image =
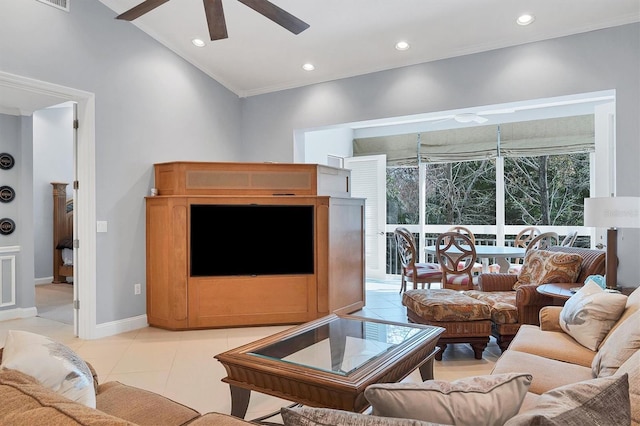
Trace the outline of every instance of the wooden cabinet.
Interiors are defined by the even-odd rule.
[[[292,164],[255,165],[260,173],[267,173],[270,165],[275,167],[271,173],[281,172],[285,177],[281,180],[273,178],[270,182],[278,182],[278,188],[268,188],[265,183],[254,196],[244,192],[239,195],[227,194],[228,189],[209,189],[213,194],[186,194],[190,164],[199,172],[206,171],[206,165],[211,164],[219,179],[227,163],[166,163],[156,166],[156,173],[165,173],[160,181],[159,196],[146,198],[147,252],[147,317],[150,325],[174,330],[217,327],[301,323],[332,313],[349,313],[362,308],[365,300],[364,277],[364,199],[348,198],[349,170],[337,169],[329,175],[330,193],[337,189],[337,181],[344,182],[346,197],[318,195],[318,172],[324,166]],[[190,276],[191,206],[196,204],[239,205],[291,205],[310,206],[313,211],[313,241],[314,272],[309,274],[210,276]],[[290,195],[266,195],[264,191],[291,190],[291,185],[281,183],[289,180],[291,169],[298,173],[306,173],[314,185],[303,190],[314,194]],[[229,173],[251,173],[252,163],[229,163]],[[217,250],[225,250],[224,241],[211,241],[211,252],[214,257]],[[282,238],[290,238],[295,242],[295,237],[282,234]],[[262,253],[248,253],[247,256],[260,256]]]
[[[173,162],[154,164],[155,186],[160,196],[175,195],[248,195],[289,196],[322,195],[342,197],[350,197],[350,170],[314,164],[256,163],[216,163],[194,162]]]
[[[172,329],[188,328],[188,264],[187,233],[188,221],[187,206],[184,198],[168,197],[155,197],[147,199],[146,212],[146,236],[147,254],[146,259],[147,285],[146,289],[147,297],[147,315],[149,324]]]

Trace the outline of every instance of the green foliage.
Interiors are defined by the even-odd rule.
[[[508,225],[578,225],[582,223],[583,199],[589,195],[589,153],[537,157],[505,158],[505,220]],[[426,164],[426,224],[474,224],[486,225],[495,224],[496,202],[495,184],[496,178],[495,159],[442,164]],[[387,223],[408,224],[419,224],[419,175],[417,167],[396,167],[387,169]]]

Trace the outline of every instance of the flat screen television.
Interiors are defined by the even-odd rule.
[[[190,274],[195,277],[208,276],[236,276],[310,274],[314,274],[314,207],[310,205],[234,205],[192,204],[190,210]]]

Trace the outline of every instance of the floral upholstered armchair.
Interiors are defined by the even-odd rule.
[[[574,283],[578,286],[582,285],[589,275],[603,275],[605,271],[605,251],[571,247],[554,246],[543,250],[532,250],[526,255],[522,270],[518,275],[501,273],[497,274],[480,274],[478,281],[478,290],[468,290],[465,294],[491,304],[492,333],[502,351],[506,350],[509,344],[522,324],[539,325],[539,312],[542,307],[555,304],[553,298],[537,293],[536,286],[547,283]]]

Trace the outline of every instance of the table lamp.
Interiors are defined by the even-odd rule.
[[[606,257],[606,286],[610,289],[617,289],[617,228],[640,228],[640,197],[595,197],[595,198],[584,198],[584,226],[607,228]]]

